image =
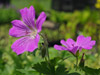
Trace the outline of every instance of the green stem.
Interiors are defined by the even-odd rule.
[[[78,57],[76,55],[76,70],[77,72],[78,64]]]
[[[50,61],[49,52],[47,48],[47,54],[49,62]]]
[[[48,64],[48,61],[46,57],[45,56],[45,60]]]

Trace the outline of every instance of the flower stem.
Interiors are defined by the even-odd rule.
[[[78,57],[76,55],[76,70],[77,72],[78,64]]]

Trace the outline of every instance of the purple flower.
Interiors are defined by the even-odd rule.
[[[13,26],[9,31],[9,35],[13,36],[14,37],[23,37],[15,41],[11,47],[13,51],[17,53],[17,55],[21,54],[26,51],[33,52],[37,47],[38,49],[38,43],[40,39],[39,32],[41,31],[42,27],[42,25],[46,19],[46,14],[43,12],[42,12],[36,21],[36,24],[35,21],[35,11],[33,6],[29,6],[31,7],[29,9],[25,7],[25,8],[20,10],[20,11],[22,18],[23,21],[19,20],[14,20],[11,22]]]
[[[74,54],[77,54],[75,53],[79,50],[80,51],[83,49],[87,49],[88,50],[92,49],[92,46],[94,46],[96,42],[97,41],[92,40],[94,41],[91,41],[91,37],[84,37],[83,35],[79,35],[77,38],[76,42],[73,40],[69,38],[69,39],[66,40],[68,41],[61,40],[60,43],[65,46],[55,45],[54,44],[54,48],[58,50],[66,50]]]

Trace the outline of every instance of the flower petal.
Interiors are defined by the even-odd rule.
[[[69,47],[73,47],[75,45],[75,41],[73,39],[69,38],[69,40],[68,38],[66,42]]]
[[[36,38],[33,39],[33,38],[26,36],[28,37],[24,37],[19,39],[15,41],[11,47],[13,51],[17,53],[17,55],[21,54],[26,51],[32,52],[33,51],[37,48],[38,48],[38,43],[40,38],[38,34],[36,37]]]
[[[33,6],[29,6],[31,7],[29,9],[25,7],[25,8],[20,10],[21,15],[23,20],[25,24],[34,29],[35,23],[34,24],[35,18],[35,11]]]
[[[66,42],[63,40],[61,40],[60,43],[65,46],[68,47]]]
[[[59,45],[54,45],[54,48],[57,50],[66,50],[68,49],[64,47]]]
[[[83,35],[79,35],[77,38],[76,44],[78,45],[76,46],[81,46],[83,44],[84,40],[85,37]]]
[[[88,50],[92,49],[92,46],[94,46],[96,42],[97,41],[89,41],[88,43],[82,46],[84,49],[88,49]]]
[[[21,38],[17,40],[13,43],[11,47],[13,51],[17,53],[17,55],[18,55],[26,51],[26,48],[29,40],[28,37],[24,37],[22,38]]]
[[[30,41],[29,46],[28,44],[28,49],[26,49],[30,52],[33,52],[37,47],[38,49],[38,43],[40,39],[40,36],[37,34],[34,40]]]
[[[36,26],[38,30],[38,32],[40,32],[42,28],[42,25],[46,19],[46,15],[43,11],[39,16],[36,22]]]
[[[95,45],[95,41],[91,41],[91,37],[85,37],[81,35],[79,36],[78,37],[76,43],[76,45],[82,48],[90,50],[88,49],[92,49],[92,46]]]
[[[74,47],[73,48],[70,52],[74,53],[72,54],[76,54],[76,53],[78,50],[78,46]]]
[[[79,35],[76,42],[77,45],[80,46],[88,44],[89,41],[91,41],[91,37],[84,37],[83,35]]]
[[[28,27],[24,25],[22,21],[18,20],[15,20],[11,22],[13,26],[9,31],[9,35],[13,36],[14,37],[19,37],[23,36],[28,35],[31,31]]]

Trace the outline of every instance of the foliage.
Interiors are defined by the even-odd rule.
[[[81,69],[84,71],[85,71],[85,75],[99,75],[100,73],[100,69],[95,69],[85,66],[85,67]]]
[[[16,39],[9,36],[8,33],[8,31],[10,27],[9,25],[4,25],[6,26],[0,26],[0,75],[33,75],[31,74],[39,75],[39,73],[30,66],[33,66],[37,64],[37,63],[40,64],[41,67],[41,63],[43,66],[44,62],[45,64],[44,59],[43,60],[40,56],[40,51],[38,50],[37,49],[34,57],[33,53],[25,53],[21,55],[17,56],[11,49],[11,45]],[[66,74],[71,75],[79,75],[79,73],[77,73],[74,69],[74,71],[70,71],[74,67],[73,65],[74,63],[72,62],[75,62],[75,57],[74,59],[73,55],[68,52],[64,51],[60,51],[60,52],[56,50],[53,48],[49,48],[50,58],[52,60],[55,60],[53,61],[52,62],[54,63],[55,62],[55,64],[54,64],[56,69],[55,72],[58,73],[60,73],[56,75],[60,75],[59,74],[63,72],[64,73],[69,70],[69,72]],[[99,61],[98,61],[100,57],[96,54],[97,55],[93,55],[87,54],[86,56],[86,60],[85,64],[92,67],[93,68],[98,68],[100,67],[99,65]],[[64,59],[60,60],[58,59],[59,57]],[[66,67],[65,67],[62,65],[60,64],[64,64]],[[57,61],[55,61],[56,60],[56,56],[57,58]],[[58,61],[60,62],[56,63],[56,62]],[[6,33],[7,35],[5,35]],[[81,58],[80,56],[79,58]],[[66,69],[64,68],[68,68]],[[63,70],[67,70],[65,71]]]
[[[9,8],[2,9],[4,8],[0,9],[0,24],[9,23],[13,20],[15,19],[19,19],[19,14],[16,10]]]
[[[51,20],[57,23],[60,23],[59,29],[61,29],[59,30],[63,32],[63,33],[67,31],[68,32],[67,35],[64,36],[67,38],[68,38],[72,36],[72,37],[81,33],[82,34],[89,35],[93,36],[96,32],[97,28],[97,25],[99,28],[98,23],[99,20],[100,22],[99,13],[99,12],[95,10],[91,10],[88,9],[81,11],[75,11],[72,13],[67,13],[61,12],[51,11],[51,13],[50,20]],[[69,37],[66,36],[68,36],[69,34]]]
[[[35,8],[37,14],[36,15],[39,15],[39,14],[41,11],[47,11],[48,9],[50,9],[49,7],[50,7],[50,0],[42,0],[42,1],[40,1],[40,3],[38,3],[38,1],[34,1],[34,2],[31,1],[30,0],[25,0],[24,2],[23,0],[17,0],[17,1],[16,0],[13,0],[10,2],[15,5],[10,8],[0,8],[0,24],[6,24],[6,23],[10,23],[12,20],[14,20],[14,19],[19,19],[20,17],[19,16],[20,14],[19,14],[19,10],[20,8],[23,8],[27,6],[28,7],[28,6],[34,5],[34,8]],[[47,7],[45,7],[43,1],[47,2],[45,4],[47,4]],[[48,8],[47,8],[48,7]],[[37,16],[36,17],[37,17]]]
[[[42,32],[46,34],[46,38],[47,37],[49,42],[50,42],[54,41],[52,42],[60,40],[62,37],[63,39],[63,35],[59,35],[59,31],[56,29],[57,30],[52,30],[48,29],[50,30],[44,28]],[[54,37],[55,37],[55,38],[54,39]]]
[[[55,73],[55,75],[99,75],[100,73],[100,61],[99,63],[100,58],[99,54],[100,54],[98,51],[100,50],[100,43],[98,42],[100,39],[100,31],[99,27],[100,22],[99,13],[97,10],[91,10],[87,9],[82,11],[75,11],[71,13],[65,12],[58,12],[53,10],[49,10],[50,8],[43,7],[46,5],[44,3],[43,5],[41,0],[41,4],[40,6],[39,3],[35,4],[30,1],[29,5],[26,4],[28,0],[26,2],[22,0],[18,0],[21,2],[19,2],[16,0],[12,0],[12,3],[16,5],[18,8],[22,8],[28,6],[29,6],[32,4],[35,6],[37,14],[39,11],[39,13],[44,10],[47,11],[48,9],[50,13],[48,16],[49,20],[55,22],[60,27],[55,29],[57,30],[49,30],[44,28],[43,31],[46,35],[48,37],[48,41],[54,42],[63,38],[64,39],[71,38],[71,37],[75,39],[77,35],[82,34],[86,36],[90,35],[91,36],[97,41],[97,44],[98,48],[96,47],[90,51],[86,52],[88,51],[83,50],[81,54],[80,52],[79,60],[81,59],[81,55],[85,52],[85,64],[83,68],[83,66],[77,67],[80,69],[77,71],[74,69],[75,65],[75,57],[70,53],[66,51],[58,51],[53,48],[54,47],[49,47],[50,59],[51,65],[48,65],[43,58],[41,58],[40,53],[41,51],[37,49],[32,53],[27,53],[27,52],[21,55],[17,56],[11,49],[11,45],[16,39],[11,37],[8,35],[10,26],[10,24],[2,25],[0,27],[0,75],[39,75],[39,72],[43,74],[40,75],[46,74],[49,75]],[[8,23],[14,19],[18,19],[19,17],[15,10],[9,8],[7,9],[0,9],[0,23]],[[47,4],[48,6],[48,1]],[[48,0],[44,0],[46,1]],[[39,5],[39,7],[37,6]],[[97,53],[96,51],[97,49]],[[13,2],[14,1],[16,2]],[[18,5],[20,6],[17,6]],[[34,67],[31,67],[32,66]]]
[[[81,35],[79,34],[87,36],[92,36],[94,40],[95,40],[97,41],[97,45],[96,47],[98,51],[100,48],[99,46],[100,44],[98,41],[97,40],[100,40],[100,25],[99,21],[100,22],[99,12],[98,10],[94,10],[84,9],[86,10],[78,11],[77,10],[71,13],[67,12],[59,12],[52,10],[50,15],[49,18],[50,20],[56,23],[60,23],[55,25],[58,25],[59,25],[57,29],[58,30],[56,30],[53,32],[52,33],[52,35],[55,33],[55,35],[59,34],[57,38],[55,37],[56,41],[58,39],[59,41],[59,37],[63,39],[72,38],[76,39],[77,35]],[[51,32],[50,30],[45,31],[43,32],[46,33],[50,34]],[[50,35],[46,36],[49,38],[53,38],[54,36],[48,36]],[[54,26],[56,27],[58,26]],[[60,37],[61,36],[63,37]]]
[[[51,9],[50,6],[51,8],[51,0],[13,0],[11,1],[13,5],[15,5],[16,8],[21,9],[25,7],[30,7],[32,4],[34,6],[36,13],[37,14],[38,14],[43,11],[47,11]]]

